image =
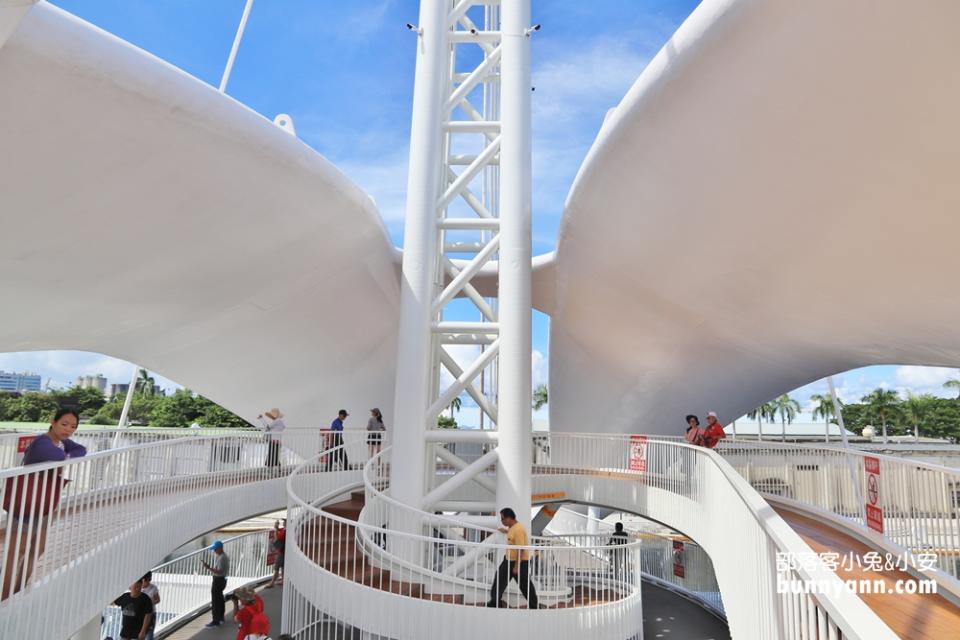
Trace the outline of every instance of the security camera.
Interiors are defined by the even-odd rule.
[[[477,33],[478,33],[476,28],[472,28],[469,30],[472,35],[477,35]]]
[[[524,30],[524,35],[528,37],[533,33],[539,31],[541,28],[541,24],[538,23]]]
[[[423,34],[423,29],[411,23],[406,23],[406,28],[411,31],[418,34],[420,36],[424,35]]]

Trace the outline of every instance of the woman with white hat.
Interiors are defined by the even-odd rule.
[[[264,414],[258,415],[258,419],[262,424],[264,429],[270,437],[268,453],[265,464],[269,467],[275,467],[280,465],[279,459],[282,437],[282,432],[285,428],[285,424],[282,419],[284,414],[277,408],[273,408]]]

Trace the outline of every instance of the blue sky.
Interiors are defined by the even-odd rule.
[[[393,241],[402,246],[403,221],[415,38],[403,24],[417,21],[418,3],[413,0],[256,0],[229,84],[228,93],[270,119],[280,112],[292,115],[298,136],[342,169],[346,174],[375,197]],[[608,109],[614,107],[648,62],[698,3],[692,0],[594,0],[588,3],[568,0],[534,0],[534,21],[543,27],[533,39],[534,254],[553,250],[566,193]],[[206,82],[218,85],[245,0],[52,0],[54,4],[150,52]],[[0,354],[0,370],[35,370],[64,386],[78,374],[102,372],[117,383],[128,379],[129,365],[102,356],[71,351],[28,354]],[[932,391],[955,373],[878,366],[840,377],[840,393],[852,400],[877,386]],[[542,314],[534,314],[534,377],[537,382],[546,380],[548,321]],[[822,383],[799,391],[801,400],[826,388]]]

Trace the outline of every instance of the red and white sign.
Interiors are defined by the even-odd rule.
[[[17,455],[16,459],[18,464],[22,463],[23,458],[26,450],[30,444],[37,436],[20,436],[17,441]]]
[[[866,482],[867,488],[865,505],[867,524],[870,529],[882,534],[884,530],[883,525],[883,515],[881,497],[880,470],[880,462],[878,458],[867,456],[864,459],[864,468],[866,475]]]
[[[647,437],[639,435],[632,435],[630,442],[630,454],[629,469],[632,471],[646,472],[647,466]]]
[[[677,577],[684,578],[685,576],[684,561],[684,543],[681,541],[673,541],[672,545],[673,563],[673,575]]]

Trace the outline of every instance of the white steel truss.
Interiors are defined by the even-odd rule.
[[[530,270],[530,145],[529,0],[422,0],[419,26],[409,25],[418,38],[403,267],[400,333],[397,367],[394,451],[391,468],[391,494],[409,506],[431,511],[452,503],[446,498],[469,482],[495,489],[498,508],[511,506],[525,522],[530,516]],[[490,430],[475,433],[437,429],[437,418],[459,396],[474,400]],[[478,459],[467,462],[445,446],[451,442],[471,442],[485,446]],[[498,285],[496,300],[487,299],[474,282],[496,268]],[[437,458],[457,471],[440,487],[432,486]],[[490,499],[469,508],[458,499],[459,512],[490,512]],[[496,484],[486,475],[493,464],[497,467]],[[469,351],[470,361],[462,364],[464,351]]]

